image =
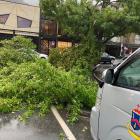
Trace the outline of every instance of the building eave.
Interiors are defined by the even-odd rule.
[[[6,2],[18,4],[23,5],[35,7],[41,7],[39,5],[37,6],[38,5],[33,5],[26,3],[14,2],[15,1],[5,0],[0,0],[1,1],[5,1]]]

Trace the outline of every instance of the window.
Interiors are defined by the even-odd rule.
[[[9,14],[3,14],[5,15],[0,15],[0,24],[5,24],[9,16]]]
[[[140,90],[140,57],[137,58],[132,61],[132,62],[122,69],[121,70],[120,72],[117,80],[116,83],[118,86],[125,87],[131,89]]]
[[[41,32],[44,33],[48,34],[49,35],[56,35],[57,33],[57,23],[53,21],[43,20],[41,20]]]
[[[41,40],[41,53],[48,54],[49,54],[49,44],[48,40]]]
[[[30,28],[32,24],[32,21],[28,19],[20,17],[17,17],[17,27],[20,28]]]
[[[63,49],[66,48],[72,47],[72,43],[70,42],[68,42],[58,41],[58,47]]]
[[[56,46],[56,41],[49,41],[49,47],[51,48],[55,48]]]

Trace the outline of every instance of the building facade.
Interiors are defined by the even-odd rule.
[[[40,10],[39,6],[35,6],[29,5],[25,3],[21,3],[13,2],[6,0],[0,0],[0,38],[2,39],[9,38],[15,35],[22,35],[30,37],[34,39],[35,37],[35,42],[37,38],[38,40],[40,29]]]
[[[53,48],[58,47],[63,49],[64,48],[71,47],[73,44],[73,40],[62,33],[62,31],[59,27],[57,23],[54,21],[43,19],[40,13],[40,7],[38,6],[29,5],[25,3],[21,0],[0,0],[0,39],[10,38],[16,35],[23,35],[32,38],[34,43],[37,44],[38,48],[41,53],[49,54],[49,53],[52,47]]]
[[[134,33],[129,33],[131,34],[128,34],[124,36],[118,37],[114,37],[112,40],[107,43],[106,52],[114,56],[119,57],[127,56],[133,52],[138,48],[140,47],[140,35],[138,35]]]
[[[54,21],[45,19],[43,18],[41,18],[41,43],[41,47],[40,49],[42,53],[44,53],[49,54],[49,53],[52,48],[56,48],[57,47],[63,49],[71,47],[75,44],[73,43],[77,43],[77,41],[64,34],[62,29],[60,28],[58,23]]]

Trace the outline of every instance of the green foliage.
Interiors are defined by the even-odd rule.
[[[72,102],[73,104],[69,106],[68,111],[69,109],[69,113],[68,122],[72,124],[76,122],[76,120],[77,122],[81,112],[81,103],[76,100],[78,99],[73,99]]]
[[[31,61],[35,61],[36,57],[35,52],[31,49],[34,49],[36,46],[32,43],[30,39],[27,39],[23,37],[17,36],[15,37],[10,40],[6,40],[0,41],[1,46],[0,49],[0,67],[3,67],[8,65],[8,63],[12,63],[11,62],[19,64],[24,62]]]
[[[138,0],[117,0],[115,1],[107,0],[54,0],[40,0],[40,4],[43,13],[46,18],[52,20],[56,21],[62,30],[63,35],[66,35],[71,38],[75,41],[79,41],[81,45],[76,48],[68,49],[61,53],[56,49],[51,52],[50,58],[50,62],[57,67],[63,67],[66,71],[75,69],[75,71],[88,75],[90,73],[92,65],[98,61],[100,54],[101,50],[109,40],[110,40],[114,37],[123,36],[129,33],[135,33],[140,34],[140,11],[139,13],[140,1]],[[57,59],[58,56],[58,61]]]
[[[62,61],[62,53],[61,49],[57,48],[53,48],[55,49],[51,49],[51,51],[49,55],[49,62],[53,65],[58,68],[59,67],[61,67],[61,64],[58,63]]]
[[[59,140],[65,140],[66,138],[65,134],[64,133],[60,133],[59,136]]]
[[[32,109],[28,108],[28,110],[23,113],[21,114],[23,115],[19,115],[18,118],[20,121],[26,122],[27,120],[28,119],[32,116],[34,112],[33,107]]]
[[[8,113],[19,110],[18,111],[24,112],[21,118],[19,119],[24,120],[29,117],[37,111],[40,116],[44,116],[48,112],[51,105],[62,106],[68,108],[70,113],[69,118],[70,122],[75,122],[82,108],[90,109],[94,104],[96,95],[97,87],[96,83],[86,79],[83,75],[77,73],[77,70],[73,69],[67,72],[63,69],[54,67],[48,61],[41,59],[33,58],[35,57],[28,58],[33,55],[28,53],[25,46],[23,45],[16,47],[6,45],[0,48],[1,59],[0,61],[2,65],[0,72],[0,112]],[[69,51],[64,54],[61,51],[57,56],[61,58],[62,56],[68,58]],[[25,57],[20,58],[24,53]],[[8,58],[4,57],[8,55]],[[55,61],[51,61],[55,63]],[[78,48],[77,51],[78,54]]]
[[[46,18],[56,21],[62,30],[63,35],[66,35],[75,41],[79,40],[81,46],[68,49],[62,52],[56,49],[53,50],[50,55],[50,63],[57,67],[62,67],[67,71],[71,70],[79,72],[88,75],[92,69],[92,65],[96,64],[98,62],[102,48],[104,47],[106,43],[114,37],[123,36],[129,33],[140,33],[140,17],[139,10],[140,4],[139,0],[118,0],[114,1],[108,0],[97,0],[93,2],[93,0],[40,0],[40,4],[43,13]]]
[[[38,106],[37,106],[40,111],[40,114],[38,115],[42,116],[47,115],[45,114],[49,112],[49,110],[51,103],[51,99],[49,97],[47,98],[43,101],[38,104]]]
[[[20,36],[16,36],[11,39],[9,40],[2,40],[0,43],[3,47],[13,47],[15,49],[26,49],[27,51],[26,52],[28,53],[28,49],[31,50],[31,49],[35,49],[36,47],[32,42],[32,40],[31,39]]]
[[[72,72],[66,72],[63,70],[57,69],[52,66],[45,60],[38,60],[35,62],[28,62],[20,64],[17,65],[14,70],[12,68],[12,70],[6,77],[5,75],[7,72],[7,68],[0,70],[0,97],[5,98],[15,98],[21,100],[21,104],[25,106],[26,110],[38,110],[40,115],[42,116],[43,114],[47,113],[51,104],[58,105],[68,106],[73,104],[73,99],[77,97],[77,102],[79,103],[86,108],[90,108],[94,105],[97,88],[96,84],[90,81],[86,81],[84,77],[79,75],[79,76]],[[29,108],[27,108],[31,106],[32,107],[33,105],[33,109]],[[26,112],[25,116],[28,114]]]
[[[108,0],[97,0],[93,5],[93,0],[52,0],[40,0],[40,4],[44,14],[47,18],[52,19],[58,22],[61,27],[67,35],[71,36],[75,39],[84,40],[90,40],[88,37],[90,31],[94,36],[96,41],[101,43],[106,42],[115,36],[120,36],[125,35],[125,34],[134,32],[136,33],[140,33],[140,17],[139,10],[140,4],[139,0],[118,0],[114,1]]]
[[[19,109],[20,105],[20,100],[15,98],[9,99],[11,98],[0,98],[0,112],[3,113],[11,113],[9,112],[17,111]]]
[[[62,51],[62,50],[58,48],[52,49],[49,56],[49,62],[56,67],[60,67],[66,70],[67,71],[71,70],[76,73],[78,74],[87,75],[91,75],[91,71],[93,66],[93,64],[95,64],[99,61],[100,55],[99,47],[100,48],[101,48],[97,43],[95,46],[93,42],[91,48],[90,45],[80,45],[76,47],[68,48]]]
[[[90,5],[90,3],[89,3],[84,0],[82,0],[82,3],[80,3],[75,0],[41,0],[40,3],[43,13],[47,18],[52,19],[58,22],[62,30],[63,28],[64,35],[65,33],[68,34],[70,36],[74,37],[74,39],[80,39],[86,36],[83,34],[85,33],[87,34],[89,27],[89,20],[90,14],[86,8],[85,9],[86,5]]]

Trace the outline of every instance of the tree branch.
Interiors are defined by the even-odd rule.
[[[119,33],[114,34],[111,36],[107,38],[102,42],[105,43],[106,43],[114,37],[119,36],[121,32],[122,33],[127,27],[125,27],[119,31],[117,32]]]

